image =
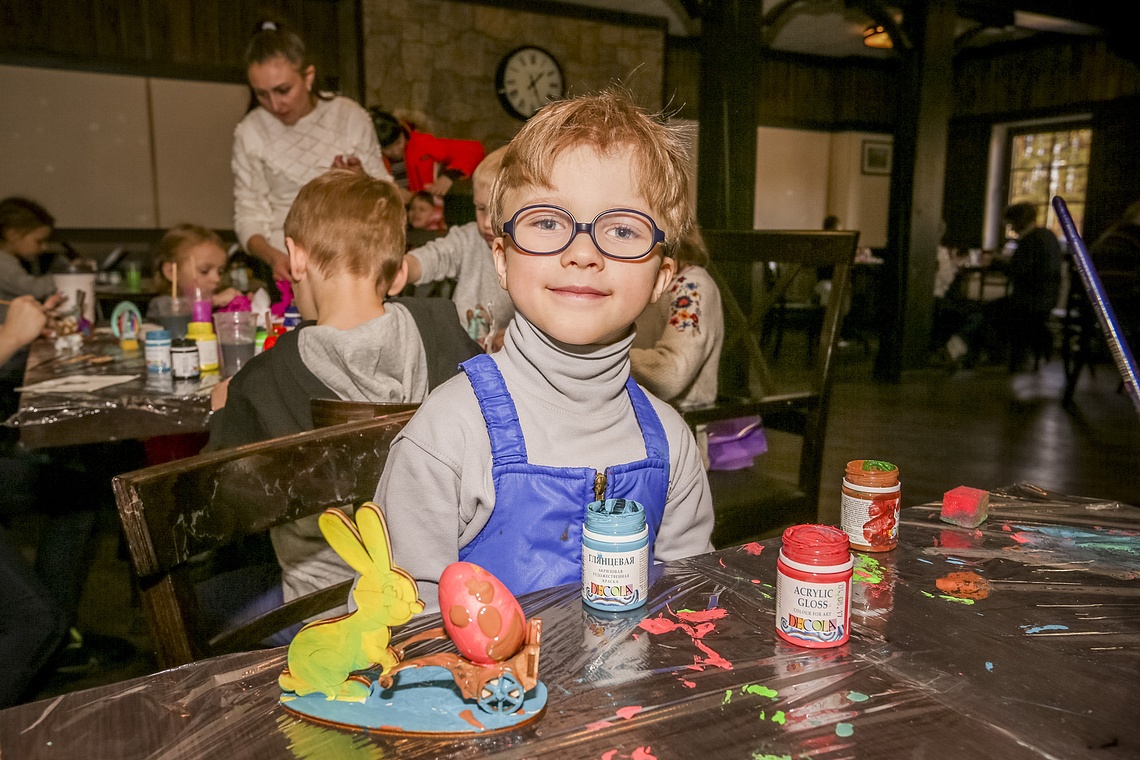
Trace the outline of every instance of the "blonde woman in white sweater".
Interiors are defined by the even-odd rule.
[[[707,249],[698,230],[695,226],[678,248],[676,254],[676,273],[660,299],[649,305],[636,321],[636,333],[631,351],[631,368],[634,379],[659,398],[681,408],[710,404],[716,400],[718,368],[724,339],[724,324],[720,291],[705,267],[709,260]]]

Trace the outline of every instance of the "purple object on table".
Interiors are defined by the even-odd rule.
[[[210,322],[212,313],[212,302],[208,299],[203,300],[194,300],[192,306],[192,317],[191,321],[196,322]]]

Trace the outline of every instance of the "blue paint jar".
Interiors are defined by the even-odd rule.
[[[639,502],[625,499],[608,499],[590,503],[587,507],[583,533],[583,566],[582,593],[585,604],[599,610],[617,611],[637,608],[645,604],[648,592],[648,569],[649,562],[648,529],[644,507]]]
[[[146,332],[144,347],[145,362],[148,373],[165,373],[171,371],[171,347],[172,343],[170,331],[165,330],[154,330]]]

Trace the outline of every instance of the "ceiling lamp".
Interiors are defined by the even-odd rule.
[[[867,27],[863,33],[863,42],[865,46],[880,49],[889,49],[893,48],[893,43],[889,34],[883,26],[874,24]]]

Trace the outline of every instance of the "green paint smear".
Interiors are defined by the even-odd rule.
[[[763,721],[764,720],[766,720],[766,716],[765,711],[762,710],[759,716],[759,719]]]
[[[778,711],[772,716],[771,721],[781,725],[785,725],[786,719],[784,711]]]
[[[751,755],[752,760],[792,760],[791,755],[775,755],[756,752]]]
[[[933,594],[929,592],[920,590],[920,593],[925,596],[929,598],[934,598],[934,594]]]
[[[897,470],[896,466],[888,462],[881,460],[864,460],[861,469],[864,471],[874,471],[889,472]]]
[[[837,736],[846,738],[852,736],[854,731],[853,726],[849,723],[841,722],[836,724],[835,729],[835,733]]]
[[[967,605],[973,605],[976,601],[973,599],[955,597],[947,595],[939,595],[939,598],[949,601]]]
[[[732,690],[726,690],[724,698],[722,704],[726,704],[730,703],[732,696]]]
[[[769,594],[764,592],[759,592],[763,597],[770,600],[774,598]]]
[[[855,691],[850,691],[846,696],[847,699],[852,702],[864,702],[869,700],[869,696],[863,693]]]
[[[768,697],[775,699],[778,695],[778,691],[772,689],[761,685],[750,684],[742,687],[742,692],[744,693]]]
[[[883,581],[883,573],[879,561],[865,554],[859,553],[855,555],[855,562],[854,571],[852,579],[852,583],[866,583],[877,584]]]

